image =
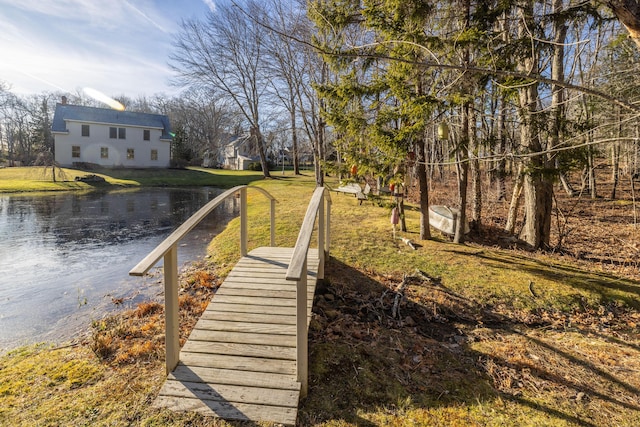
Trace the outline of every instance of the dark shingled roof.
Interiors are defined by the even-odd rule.
[[[120,111],[112,109],[89,107],[57,103],[52,124],[52,132],[67,132],[65,120],[118,125],[145,127],[162,129],[162,139],[172,139],[170,134],[171,130],[169,120],[166,115],[124,111]]]

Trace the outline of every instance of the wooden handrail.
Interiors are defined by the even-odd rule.
[[[302,272],[303,263],[307,256],[316,219],[320,210],[324,208],[324,204],[320,205],[323,198],[327,200],[328,207],[330,207],[331,201],[329,192],[323,187],[318,187],[314,192],[305,215],[295,246],[286,275],[286,280],[299,280],[303,277]],[[325,243],[318,248],[319,256],[324,256],[319,253],[329,252],[329,231],[325,233],[319,233],[319,243]],[[326,217],[330,219],[330,209],[327,209]],[[321,217],[320,220],[324,226],[325,218]]]
[[[225,200],[239,191],[249,188],[258,190],[271,200],[271,245],[275,246],[275,234],[274,220],[275,214],[274,210],[276,199],[263,188],[243,185],[232,188],[226,191],[202,207],[172,233],[130,271],[129,274],[133,276],[142,276],[148,272],[167,252],[170,248],[178,243],[183,237],[203,220],[208,214]],[[240,208],[242,214],[242,205]]]
[[[318,249],[319,263],[317,279],[322,279],[324,274],[324,259],[329,254],[330,234],[330,216],[331,198],[328,190],[323,187],[318,187],[314,192],[306,212],[290,261],[286,276],[287,280],[296,281],[296,320],[297,354],[296,358],[297,366],[297,379],[301,384],[301,397],[306,397],[308,389],[308,347],[307,308],[307,258],[316,219],[318,217]]]
[[[128,275],[137,276],[143,276],[164,257],[165,323],[166,365],[167,374],[173,370],[179,361],[179,315],[178,292],[178,273],[177,250],[179,241],[190,231],[200,223],[207,215],[228,198],[240,192],[240,251],[242,256],[247,255],[247,199],[246,195],[247,189],[256,189],[265,195],[270,201],[270,245],[275,247],[275,198],[265,190],[259,187],[240,185],[227,190],[203,206],[172,233],[131,270]]]

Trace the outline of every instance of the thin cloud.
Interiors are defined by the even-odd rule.
[[[171,47],[171,35],[178,26],[179,18],[194,14],[202,14],[206,7],[202,0],[190,0],[185,2],[137,0],[112,0],[105,2],[90,0],[0,0],[0,51],[8,61],[0,61],[0,80],[7,83],[15,93],[34,93],[46,90],[63,90],[71,93],[81,87],[93,87],[111,95],[168,92],[175,91],[167,85],[172,73],[166,63]]]
[[[216,10],[216,6],[213,0],[203,0],[203,3],[208,7],[211,12],[215,12]]]
[[[27,12],[35,16],[40,16],[42,20],[47,17],[67,20],[69,19],[82,22],[90,22],[94,25],[109,24],[114,21],[117,17],[124,15],[122,8],[117,2],[109,2],[107,8],[104,3],[91,0],[62,0],[52,1],[30,0],[0,0],[0,4]]]
[[[29,73],[21,70],[18,70],[18,72],[32,79],[36,80],[54,88],[65,92],[70,92],[69,88],[65,88],[60,86],[55,83],[48,80]]]
[[[161,31],[167,34],[171,33],[165,29],[167,28],[165,28],[154,20],[148,15],[136,7],[128,1],[127,0],[123,0],[126,5],[133,10],[143,18]]]

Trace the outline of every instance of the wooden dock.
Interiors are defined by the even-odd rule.
[[[295,426],[301,386],[296,376],[296,282],[285,279],[294,248],[263,247],[251,251],[237,263],[217,292],[181,350],[177,367],[170,373],[153,406],[179,411],[191,411],[230,420],[263,421]],[[307,328],[310,318],[319,264],[318,249],[309,249],[307,261]]]

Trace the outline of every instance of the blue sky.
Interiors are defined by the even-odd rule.
[[[125,95],[131,97],[159,93],[174,95],[180,90],[169,85],[169,80],[172,74],[167,64],[173,41],[182,19],[203,18],[209,9],[215,9],[214,0],[0,0],[0,80],[9,85],[11,91],[19,95],[35,94],[45,91],[62,91],[75,93],[88,86],[111,96]]]

